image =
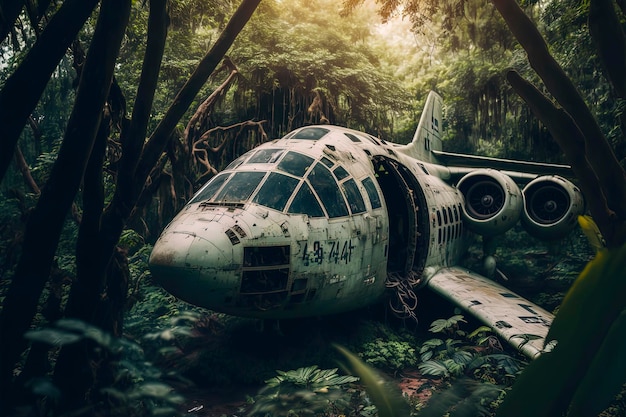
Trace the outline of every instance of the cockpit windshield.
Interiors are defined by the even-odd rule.
[[[306,127],[299,130],[294,134],[288,137],[291,139],[317,140],[318,140],[331,131],[325,128],[317,127]]]
[[[274,210],[295,214],[305,214],[311,217],[323,217],[336,218],[366,212],[365,202],[356,182],[345,168],[328,160],[316,161],[311,157],[292,151],[285,152],[284,149],[263,149],[245,154],[229,165],[232,169],[220,173],[210,180],[189,203],[201,202],[211,205],[236,204],[241,206],[249,201]],[[374,209],[381,204],[377,199],[372,200],[371,180],[363,183]],[[278,164],[269,171],[260,166],[254,166],[250,164],[271,164]]]
[[[234,173],[228,182],[216,196],[213,200],[218,203],[245,203],[257,187],[265,175],[267,173],[256,171],[254,172],[238,172]]]
[[[250,164],[255,163],[275,163],[280,157],[284,151],[283,149],[263,149],[256,152],[256,153],[246,162]]]
[[[279,211],[283,210],[288,200],[299,182],[299,180],[295,178],[275,172],[272,172],[259,191],[254,198],[253,202]]]
[[[224,183],[229,177],[231,173],[220,173],[211,179],[195,196],[195,197],[190,200],[189,204],[202,201],[210,200],[214,196]]]
[[[346,204],[336,181],[330,171],[321,163],[317,163],[309,174],[307,178],[322,202],[327,211],[329,218],[345,216],[349,214]]]
[[[303,177],[305,173],[308,169],[313,163],[314,159],[304,155],[294,152],[288,152],[282,160],[278,165],[279,169],[285,172],[299,177]]]

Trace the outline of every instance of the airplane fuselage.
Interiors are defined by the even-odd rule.
[[[290,318],[330,314],[359,308],[381,300],[386,290],[385,282],[390,272],[405,276],[411,272],[418,275],[458,262],[467,245],[467,236],[462,219],[463,195],[428,170],[438,171],[433,165],[416,160],[398,151],[398,147],[384,142],[364,133],[333,126],[303,127],[281,139],[266,143],[245,154],[205,185],[167,227],[155,245],[150,261],[151,270],[159,282],[171,293],[191,303],[225,313],[262,318]]]
[[[413,290],[423,285],[460,306],[490,326],[499,335],[530,357],[540,354],[553,315],[493,281],[457,266],[467,247],[472,232],[482,236],[486,242],[521,222],[528,234],[547,240],[564,236],[576,225],[578,215],[584,212],[584,201],[579,189],[563,176],[571,172],[567,166],[446,153],[442,149],[441,130],[442,98],[430,92],[412,142],[406,145],[391,144],[362,132],[329,125],[301,127],[281,138],[261,145],[238,158],[204,185],[164,230],[151,253],[150,268],[156,280],[172,294],[190,303],[233,315],[271,319],[294,318],[332,314],[357,309],[388,298],[392,311],[402,317],[414,317],[417,299]],[[485,245],[485,270],[489,276],[497,270],[490,245]]]

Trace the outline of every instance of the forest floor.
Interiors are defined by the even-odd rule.
[[[177,387],[185,399],[178,409],[182,415],[209,417],[226,417],[247,415],[266,380],[276,375],[276,369],[285,371],[315,365],[322,369],[336,368],[339,357],[332,343],[340,344],[359,354],[367,342],[379,338],[385,340],[402,340],[397,334],[408,335],[410,342],[423,341],[434,336],[427,331],[432,320],[449,317],[458,313],[453,306],[426,291],[419,293],[419,324],[402,322],[391,318],[383,306],[331,317],[281,323],[279,332],[271,330],[259,331],[255,320],[239,319],[189,307],[194,314],[184,338],[178,337],[177,348],[154,362],[158,367],[181,373],[194,384]],[[550,311],[557,308],[565,292],[592,255],[579,239],[561,245],[558,250],[544,246],[530,246],[504,242],[499,256],[499,267],[509,280],[503,284]],[[424,376],[413,366],[391,372],[385,370],[390,379],[412,403],[426,404],[433,393],[441,389],[448,381],[430,376]],[[134,313],[143,317],[150,316],[173,317],[188,308],[179,306],[172,311],[172,300],[151,300],[162,307],[156,312],[141,311]],[[475,245],[470,251],[466,267],[479,268],[480,247]],[[469,333],[481,325],[467,317],[469,322],[466,327]]]
[[[179,412],[185,416],[209,417],[242,416],[247,415],[250,407],[251,398],[262,388],[258,386],[242,386],[242,387],[222,389],[204,389],[196,387],[184,389],[179,392],[186,398],[179,408]],[[406,370],[394,380],[404,396],[426,404],[432,395],[433,387],[437,389],[443,385],[443,380],[424,377],[418,370]]]

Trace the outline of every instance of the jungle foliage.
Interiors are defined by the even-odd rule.
[[[170,411],[181,401],[169,384],[185,386],[187,378],[213,383],[256,383],[272,377],[277,369],[297,369],[281,375],[290,380],[300,375],[336,377],[334,360],[343,357],[326,344],[307,359],[312,362],[281,362],[271,341],[265,347],[262,366],[251,352],[235,350],[252,324],[184,306],[152,284],[146,264],[151,245],[161,229],[202,183],[250,147],[308,123],[329,122],[360,129],[387,140],[406,143],[411,137],[428,90],[436,89],[447,102],[445,146],[447,150],[572,164],[606,247],[578,279],[561,307],[552,335],[560,343],[516,379],[520,364],[504,352],[484,352],[498,345],[485,330],[463,333],[455,316],[433,324],[434,337],[417,341],[414,335],[370,322],[358,322],[359,332],[338,331],[354,336],[352,345],[337,337],[365,366],[344,352],[343,360],[367,373],[372,365],[393,375],[416,366],[433,377],[443,377],[453,388],[440,396],[447,406],[430,412],[448,412],[463,402],[474,407],[457,408],[457,415],[494,411],[476,406],[490,395],[483,384],[517,385],[505,398],[499,415],[523,415],[595,413],[606,407],[624,381],[618,358],[623,341],[620,273],[624,238],[626,176],[620,166],[626,154],[624,135],[624,2],[604,0],[520,1],[482,0],[345,0],[341,7],[332,0],[145,0],[0,1],[0,303],[0,415],[22,404],[43,415],[81,414],[144,415]],[[342,407],[321,412],[374,413],[368,398],[347,376],[336,376]],[[262,393],[268,399],[283,395],[283,381]],[[526,411],[523,398],[537,396],[541,410]],[[453,384],[452,375],[475,378],[481,384]],[[582,306],[590,312],[588,325],[580,329],[570,326],[581,321]],[[214,340],[228,334],[225,346]],[[586,399],[603,397],[592,405]]]

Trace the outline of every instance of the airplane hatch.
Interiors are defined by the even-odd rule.
[[[389,223],[389,240],[387,277],[386,284],[388,288],[395,288],[394,296],[389,297],[390,307],[395,314],[402,318],[412,318],[417,321],[415,310],[417,306],[417,297],[414,291],[420,280],[428,252],[428,239],[429,235],[426,200],[423,190],[415,177],[407,168],[396,161],[380,156],[372,158],[379,185],[383,193],[387,208]]]

